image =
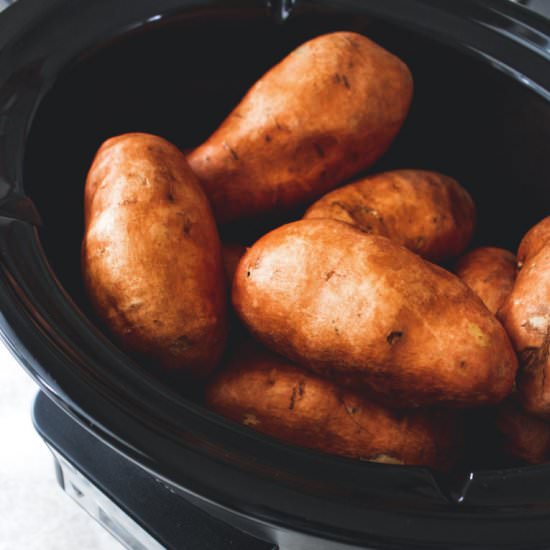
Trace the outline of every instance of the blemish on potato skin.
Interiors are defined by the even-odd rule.
[[[132,302],[126,307],[126,311],[129,312],[134,311],[142,307],[143,303],[141,300],[136,300]]]
[[[193,344],[190,338],[186,335],[182,335],[177,338],[170,344],[169,348],[172,353],[181,353],[191,348]]]
[[[540,332],[546,332],[548,325],[548,319],[546,316],[538,315],[539,316],[534,316],[530,318],[521,325],[523,327],[527,327],[533,330]]]
[[[324,158],[325,156],[325,152],[322,147],[319,143],[315,143],[314,146],[315,149],[317,153],[320,158]]]
[[[329,281],[333,276],[335,273],[335,271],[333,270],[331,270],[325,274],[325,281]]]
[[[343,84],[347,89],[351,89],[351,87],[346,74],[341,75],[337,73],[336,72],[333,76],[333,80],[335,84],[340,85],[338,84]]]
[[[418,236],[415,240],[415,247],[418,249],[422,247],[425,244],[426,240],[424,236]]]
[[[256,416],[256,415],[250,413],[244,415],[242,423],[247,426],[255,426],[260,424],[260,422]]]
[[[344,37],[344,38],[348,43],[350,45],[355,49],[359,49],[359,45],[357,42],[357,40],[348,36]]]
[[[295,405],[297,389],[298,388],[294,387],[292,389],[289,406],[289,410],[293,410]]]
[[[223,146],[227,149],[233,159],[233,160],[238,161],[239,159],[239,157],[236,151],[226,142],[224,142]]]
[[[193,223],[191,220],[187,219],[186,219],[183,224],[182,231],[185,236],[189,236],[191,231],[192,225],[193,227]]]
[[[124,206],[131,205],[137,203],[137,199],[135,198],[131,198],[133,199],[125,199],[120,202],[119,201],[119,206]]]
[[[480,345],[484,347],[488,346],[490,343],[490,339],[482,330],[477,324],[473,323],[468,323],[467,328],[469,333],[476,341]]]
[[[392,346],[397,343],[401,340],[404,334],[402,331],[393,331],[389,333],[386,339],[388,343]]]
[[[264,137],[265,141],[266,142],[268,143],[272,141],[272,137],[268,134],[267,133]]]
[[[521,363],[523,364],[525,370],[533,370],[542,366],[543,377],[545,374],[545,366],[550,355],[550,325],[547,329],[543,342],[539,347],[529,347],[522,350],[519,354]]]
[[[161,178],[162,179],[170,184],[170,185],[177,181],[176,177],[170,168],[166,167],[162,167],[157,169],[159,174]]]

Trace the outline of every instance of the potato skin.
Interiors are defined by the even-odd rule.
[[[518,269],[521,269],[526,260],[533,257],[540,252],[543,247],[547,246],[550,241],[550,216],[548,216],[531,228],[525,235],[520,243],[517,254],[518,264]]]
[[[460,258],[455,267],[454,271],[458,277],[466,283],[482,300],[491,313],[496,314],[512,290],[516,275],[516,257],[509,251],[501,248],[491,247],[481,247],[473,250]]]
[[[385,463],[429,466],[446,471],[456,462],[462,441],[460,417],[451,410],[430,410],[394,411],[305,371],[282,358],[263,350],[247,346],[211,381],[206,390],[206,403],[211,409],[228,418],[286,442],[338,455]]]
[[[456,180],[436,172],[421,170],[396,170],[366,177],[331,192],[320,199],[307,210],[304,219],[329,218],[346,222],[368,233],[382,235],[433,262],[441,262],[458,255],[466,248],[474,232],[476,214],[474,202],[469,194]]]
[[[550,216],[537,224],[525,235],[518,249],[518,260],[521,266],[512,291],[499,311],[499,315],[519,355],[522,367],[518,377],[518,391],[521,402],[528,412],[550,419]]]
[[[504,439],[504,449],[507,454],[531,464],[538,464],[546,462],[550,459],[550,425],[542,419],[528,413],[513,399],[508,399],[498,407],[496,420],[497,426]]]
[[[500,402],[512,389],[517,367],[517,360],[503,327],[466,285],[450,273],[428,262],[384,237],[366,234],[343,222],[323,219],[297,221],[272,231],[255,243],[240,262],[234,279],[232,296],[235,310],[251,332],[270,349],[344,386],[369,390],[386,403],[397,408],[443,404],[450,406],[470,406]]]
[[[362,35],[349,32],[339,32],[320,36],[301,45],[262,77],[248,92],[240,103],[208,140],[188,155],[190,165],[201,181],[212,204],[218,222],[225,222],[273,211],[283,211],[315,199],[354,174],[372,165],[385,151],[399,130],[407,114],[412,97],[413,85],[411,73],[402,61]]]
[[[226,290],[218,234],[208,201],[184,157],[175,146],[157,136],[136,133],[123,135],[107,140],[98,151],[88,174],[85,190],[85,233],[82,246],[82,270],[86,289],[95,313],[125,350],[150,358],[164,369],[184,371],[197,378],[206,376],[217,364],[224,349],[226,337]]]

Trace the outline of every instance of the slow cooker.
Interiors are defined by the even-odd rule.
[[[374,168],[424,167],[452,174],[472,193],[478,206],[480,223],[475,243],[516,248],[520,235],[549,212],[550,196],[550,22],[519,5],[501,0],[208,0],[20,0],[0,17],[0,326],[3,341],[42,388],[34,409],[35,426],[54,452],[60,484],[130,548],[438,548],[550,548],[550,466],[499,468],[483,465],[445,477],[427,469],[357,462],[288,446],[219,417],[193,400],[193,391],[156,378],[117,348],[96,326],[81,289],[79,251],[82,229],[82,195],[86,170],[99,144],[107,137],[132,130],[160,134],[185,149],[204,140],[257,77],[298,44],[320,33],[345,29],[364,33],[404,59],[415,77],[415,97],[409,119],[392,148]]]

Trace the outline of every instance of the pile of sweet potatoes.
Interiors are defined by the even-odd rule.
[[[503,444],[501,451],[531,463],[550,459],[550,331],[550,217],[531,229],[523,239],[516,258],[510,251],[486,247],[465,253],[475,230],[476,209],[470,194],[452,177],[426,170],[401,169],[362,176],[389,147],[406,118],[413,94],[413,78],[401,60],[360,34],[341,32],[320,36],[300,46],[266,74],[250,90],[209,139],[186,155],[162,138],[146,134],[127,134],[107,140],[100,148],[89,171],[85,191],[85,231],[82,249],[82,273],[91,305],[106,329],[125,350],[156,365],[160,370],[183,373],[205,384],[206,405],[228,418],[286,442],[344,456],[386,463],[424,465],[447,471],[461,462],[469,429],[463,420],[465,407],[490,407]],[[275,228],[250,245],[222,243],[226,223],[294,212],[301,206],[304,217]],[[454,273],[436,264],[454,267]]]

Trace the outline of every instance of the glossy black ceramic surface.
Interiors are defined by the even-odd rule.
[[[85,172],[100,141],[113,134],[137,130],[157,133],[186,148],[207,136],[257,77],[299,43],[324,31],[347,29],[365,33],[405,59],[415,77],[415,100],[406,126],[388,154],[374,168],[419,167],[440,170],[456,177],[470,190],[479,207],[478,243],[514,247],[525,230],[548,213],[550,161],[550,24],[541,18],[505,1],[451,0],[286,1],[82,0],[20,0],[0,17],[0,298],[2,338],[50,396],[95,435],[212,513],[273,541],[308,548],[349,545],[383,548],[550,548],[550,466],[467,472],[443,479],[422,468],[409,468],[354,462],[286,446],[216,416],[153,377],[113,345],[90,321],[80,285],[79,248],[82,231],[82,195]]]

